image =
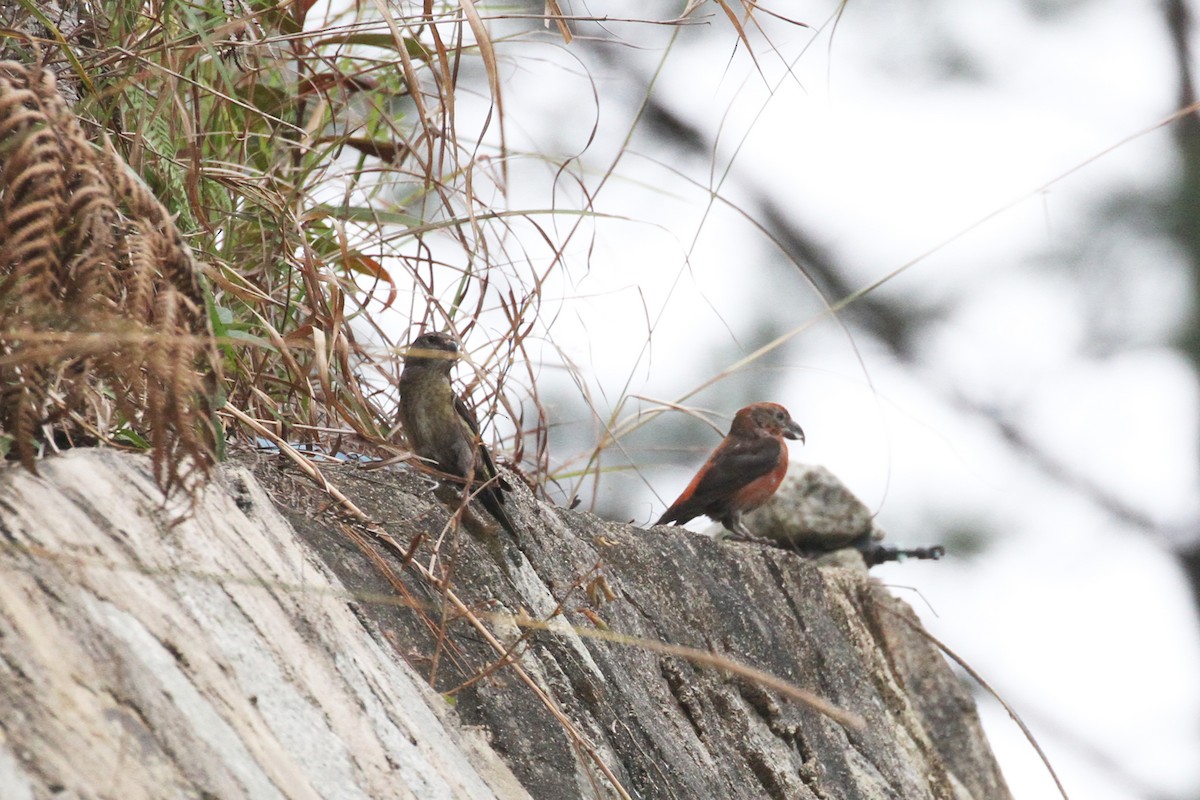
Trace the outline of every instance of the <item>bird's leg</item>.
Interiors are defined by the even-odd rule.
[[[768,545],[775,544],[771,539],[756,536],[745,526],[741,512],[733,512],[725,518],[720,520],[727,530],[717,534],[717,540],[728,540]]]

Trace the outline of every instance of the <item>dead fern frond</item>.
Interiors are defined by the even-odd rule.
[[[55,231],[65,205],[65,191],[60,146],[37,94],[24,74],[8,75],[0,73],[0,153],[4,158],[4,168],[0,176],[0,266],[5,275],[0,290],[7,305],[18,298],[40,305],[54,302],[60,268],[60,260]]]
[[[43,441],[56,445],[108,441],[131,429],[152,443],[156,478],[166,491],[179,486],[198,469],[203,473],[214,461],[218,435],[211,417],[219,369],[198,268],[168,213],[107,143],[91,143],[59,93],[49,70],[0,61],[0,429],[12,438],[12,451],[30,470]]]

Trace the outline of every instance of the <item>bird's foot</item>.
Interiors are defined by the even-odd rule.
[[[717,541],[732,541],[749,543],[767,546],[774,546],[778,543],[771,539],[757,536],[745,529],[736,531],[724,530],[718,533],[715,537]]]

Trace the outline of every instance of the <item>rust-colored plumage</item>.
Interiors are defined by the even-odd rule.
[[[399,416],[410,445],[416,454],[443,472],[460,478],[504,529],[517,537],[515,527],[504,506],[504,492],[512,487],[499,475],[489,451],[480,442],[478,423],[464,401],[453,393],[449,375],[458,358],[458,346],[449,335],[435,332],[421,335],[411,344],[399,382],[400,396]]]
[[[669,507],[656,524],[684,523],[700,515],[709,516],[742,539],[754,538],[742,522],[742,515],[762,505],[774,494],[787,472],[788,452],[784,438],[804,441],[804,432],[783,406],[773,403],[755,403],[739,410],[735,416],[729,433],[714,451],[676,501]]]

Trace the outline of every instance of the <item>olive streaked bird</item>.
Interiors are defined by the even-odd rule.
[[[410,445],[415,454],[443,472],[461,479],[467,488],[506,531],[517,537],[516,529],[505,507],[505,492],[512,489],[498,472],[490,453],[481,442],[477,420],[461,397],[455,394],[449,376],[459,357],[459,347],[451,335],[432,331],[418,337],[410,344],[399,381],[400,398],[399,417]]]

